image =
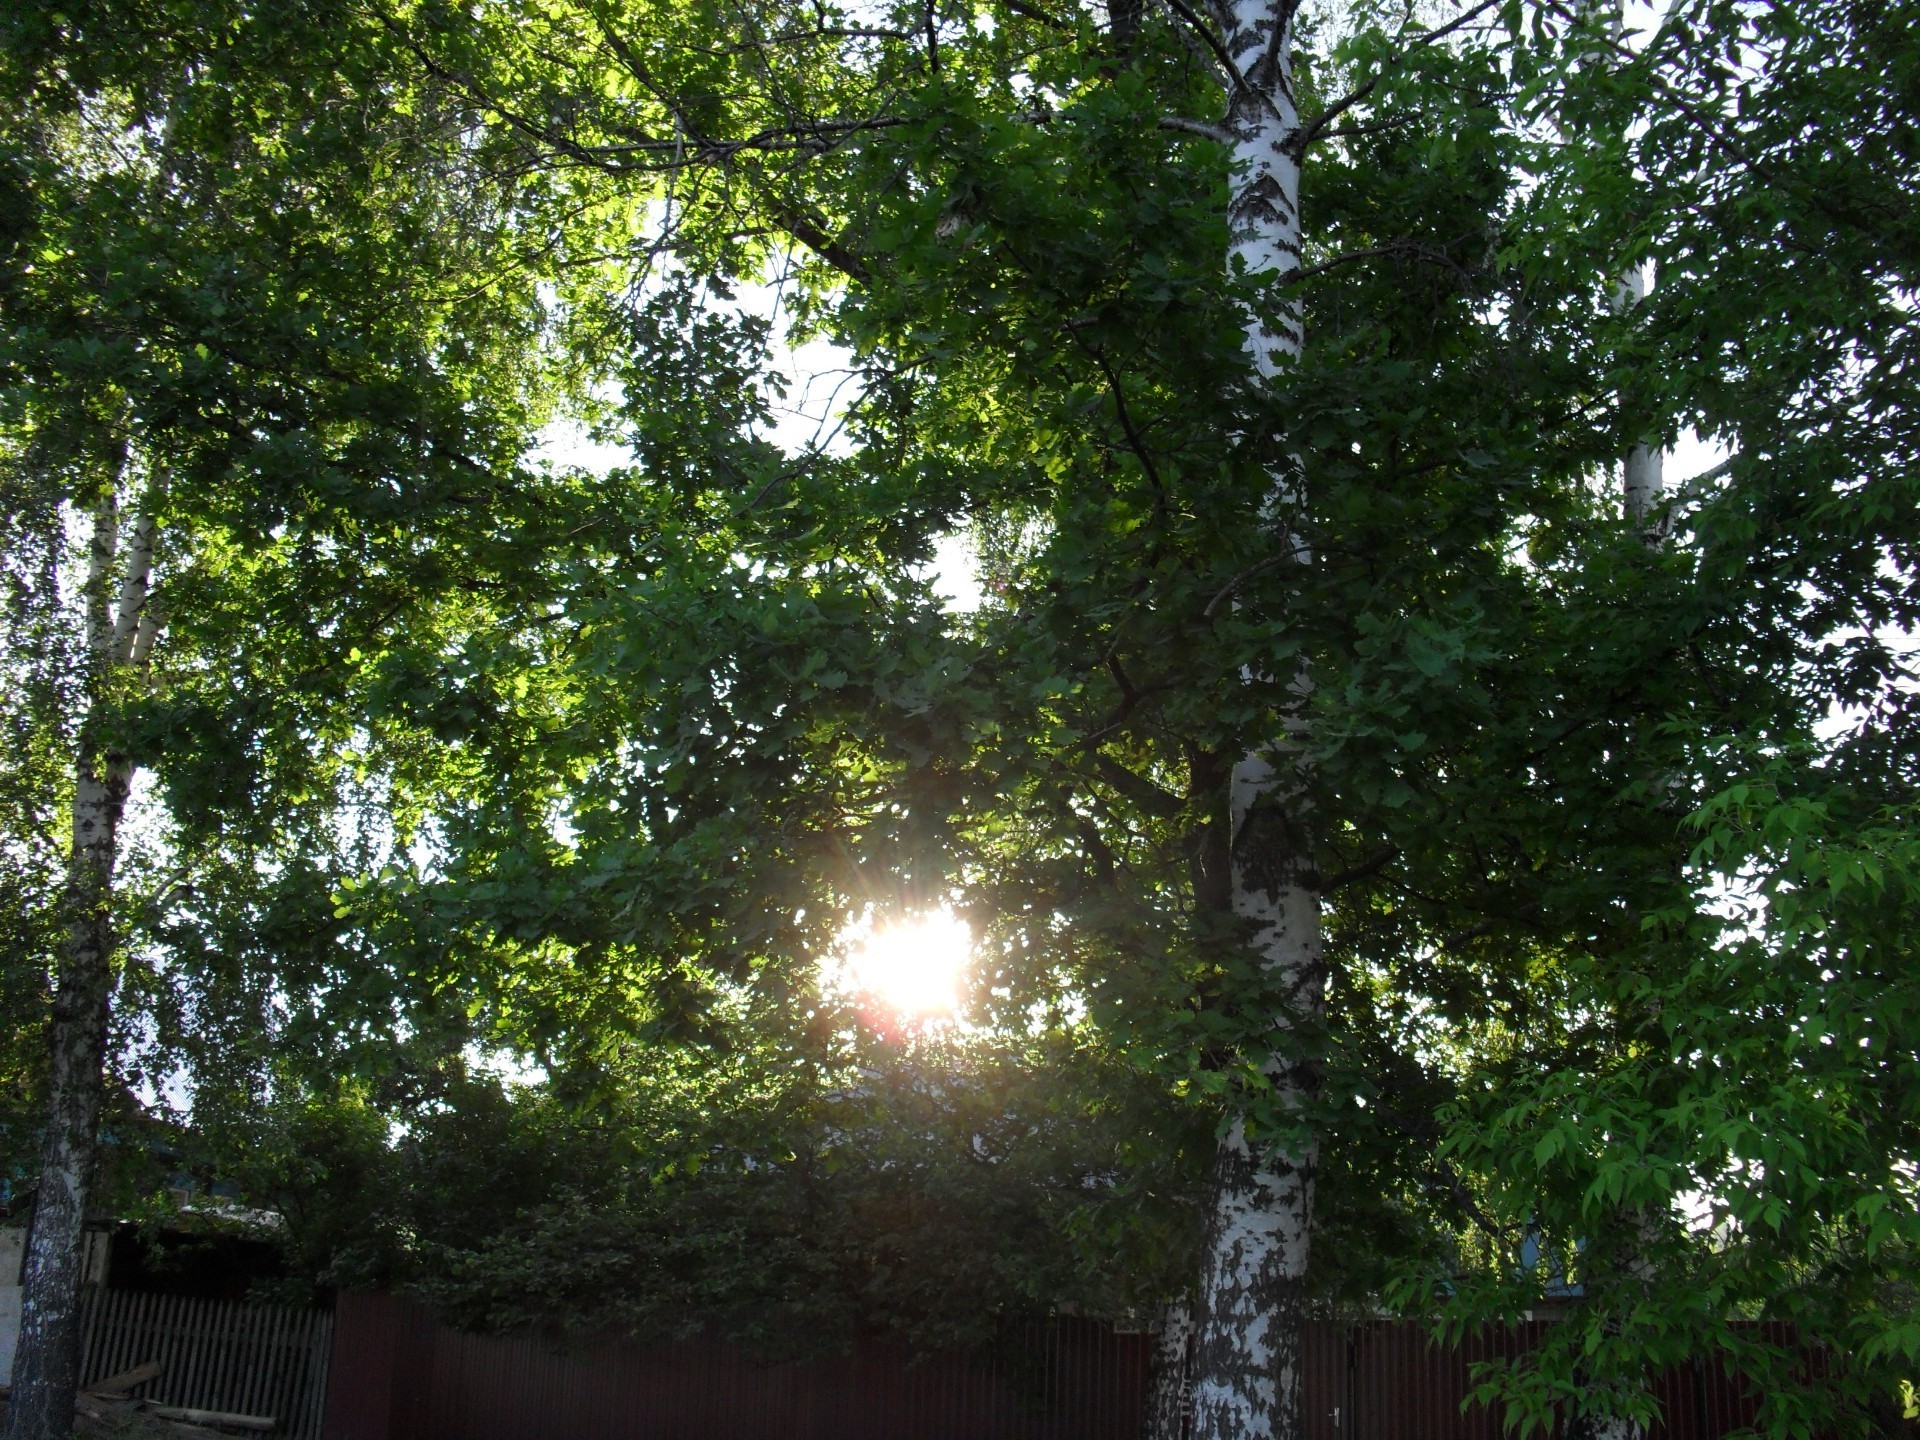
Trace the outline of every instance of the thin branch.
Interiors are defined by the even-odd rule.
[[[1182,0],[1167,0],[1168,6],[1204,44],[1236,88],[1243,93],[1260,99],[1272,110],[1272,103],[1263,92],[1253,86],[1205,22]]]
[[[1416,49],[1432,44],[1461,29],[1498,4],[1501,0],[1482,0],[1478,4],[1446,24],[1412,37],[1405,42],[1405,48],[1389,60],[1383,68],[1364,84],[1330,105],[1299,131],[1290,147],[1297,159],[1324,133],[1331,122],[1369,96],[1390,71],[1401,63]]]
[[[1156,493],[1156,508],[1164,512],[1166,501],[1166,489],[1158,469],[1141,435],[1134,425],[1119,377],[1101,348],[1090,344],[1069,325],[1068,332],[1078,346],[1092,358],[1104,376],[1115,403],[1117,417],[1131,449],[1142,465]]]
[[[1230,147],[1234,144],[1234,137],[1222,127],[1205,122],[1177,116],[1162,116],[1157,123],[1160,129],[1194,135]]]
[[[1396,244],[1388,244],[1346,252],[1314,265],[1297,269],[1282,277],[1280,283],[1289,285],[1319,275],[1342,265],[1367,259],[1383,257],[1400,253],[1402,247]]]
[[[1385,869],[1401,853],[1396,847],[1389,847],[1370,859],[1327,876],[1321,878],[1320,893],[1325,894],[1361,880],[1370,878]]]
[[[1215,594],[1202,611],[1202,619],[1210,618],[1220,604],[1230,596],[1241,584],[1257,575],[1288,561],[1298,559],[1310,553],[1305,546],[1297,545],[1292,548],[1267,557],[1248,567],[1233,577]]]

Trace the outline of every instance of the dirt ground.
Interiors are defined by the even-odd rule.
[[[163,1419],[146,1411],[135,1402],[82,1397],[79,1402],[74,1431],[75,1440],[235,1440],[230,1432]],[[7,1402],[0,1398],[0,1425],[4,1424]]]

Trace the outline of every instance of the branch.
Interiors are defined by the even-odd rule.
[[[1115,403],[1117,417],[1129,446],[1142,465],[1156,493],[1156,507],[1164,514],[1166,499],[1166,488],[1156,465],[1142,437],[1134,425],[1119,377],[1101,348],[1087,343],[1070,324],[1067,331],[1075,343],[1092,358],[1104,376]]]
[[[128,652],[128,665],[145,680],[152,651],[164,624],[164,617],[158,605],[149,604],[144,606]]]
[[[1236,589],[1247,580],[1282,563],[1299,558],[1310,553],[1305,546],[1297,545],[1290,549],[1262,559],[1233,577],[1215,594],[1202,611],[1202,619],[1210,618],[1219,605]]]
[[[1263,92],[1252,85],[1230,55],[1201,18],[1182,0],[1167,0],[1169,7],[1206,46],[1237,90],[1259,99],[1278,115],[1270,100]]]
[[[1406,256],[1449,269],[1460,279],[1463,288],[1471,294],[1474,289],[1474,276],[1444,252],[1408,241],[1396,241],[1385,245],[1369,247],[1335,256],[1323,262],[1291,272],[1281,279],[1280,284],[1288,285],[1320,274],[1344,264],[1365,259],[1389,256]]]
[[[773,196],[767,200],[769,216],[787,232],[849,278],[864,284],[870,273],[862,256],[828,234],[824,226],[800,207]]]
[[[627,131],[625,144],[587,144],[514,110],[472,80],[440,63],[396,20],[382,12],[378,18],[433,76],[450,84],[524,136],[576,162],[611,174],[654,173],[681,168],[690,160],[722,164],[740,154],[794,152],[813,158],[828,154],[855,136],[906,125],[906,117],[882,115],[861,119],[819,120],[788,127],[769,127],[741,139],[727,140],[704,137],[692,142],[684,136],[661,138],[640,131]],[[638,163],[629,157],[643,157],[655,163]],[[656,92],[655,97],[672,110],[673,106]],[[643,70],[634,76],[648,85]]]
[[[1705,495],[1707,486],[1729,474],[1740,457],[1736,455],[1727,458],[1704,472],[1685,481],[1675,488],[1670,498],[1670,504],[1675,504]]]
[[[1159,119],[1158,125],[1160,129],[1188,134],[1211,140],[1230,147],[1234,144],[1234,137],[1222,127],[1205,122],[1176,116],[1164,116]]]
[[[1464,27],[1486,11],[1495,7],[1501,0],[1482,0],[1479,4],[1444,25],[1410,38],[1401,52],[1390,59],[1375,76],[1346,96],[1330,105],[1299,131],[1291,147],[1295,158],[1302,157],[1309,146],[1324,133],[1332,121],[1370,95],[1388,73],[1416,49],[1435,43]]]
[[[1282,277],[1280,284],[1292,284],[1318,275],[1345,264],[1399,253],[1401,246],[1390,244],[1365,248],[1341,254],[1314,265],[1297,269]]]
[[[1325,894],[1360,880],[1370,878],[1385,869],[1400,853],[1396,847],[1389,847],[1370,859],[1337,872],[1330,876],[1322,876],[1319,893]]]
[[[1064,32],[1072,32],[1075,28],[1070,24],[1044,12],[1022,0],[1002,0],[1008,10],[1025,18]]]
[[[1178,795],[1129,769],[1102,753],[1094,752],[1093,759],[1098,773],[1116,790],[1155,816],[1162,818],[1172,818],[1184,812],[1186,802]]]
[[[128,554],[127,568],[116,607],[108,652],[113,663],[125,663],[129,661],[148,598],[157,534],[156,497],[150,489],[147,501],[136,522]]]

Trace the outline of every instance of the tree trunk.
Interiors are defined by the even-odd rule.
[[[1193,1440],[1296,1440],[1303,1432],[1301,1357],[1317,1146],[1304,1129],[1291,1136],[1249,1135],[1245,1115],[1231,1117],[1217,1153],[1195,1320]],[[1236,72],[1228,81],[1225,129],[1234,139],[1235,170],[1230,203],[1230,263],[1274,288],[1300,266],[1298,115],[1291,68],[1292,27],[1298,0],[1230,0],[1219,7],[1223,46]],[[1231,802],[1232,904],[1253,925],[1253,942],[1282,1001],[1276,1031],[1312,1022],[1320,1013],[1324,977],[1317,889],[1302,846],[1296,763],[1282,746],[1247,756],[1233,769]],[[1260,379],[1270,378],[1301,355],[1303,336],[1298,305],[1284,304],[1276,314],[1250,317],[1245,335],[1249,356]],[[1282,1055],[1266,1071],[1279,1115],[1300,1114],[1312,1080],[1303,1065]],[[1302,500],[1296,475],[1283,471],[1273,475],[1269,511],[1283,520]],[[1305,559],[1304,547],[1279,523],[1274,542]]]
[[[1659,547],[1665,535],[1658,511],[1664,492],[1664,452],[1643,441],[1630,445],[1621,462],[1623,512],[1649,547]],[[1623,1397],[1618,1389],[1600,1389],[1598,1405],[1589,1414],[1578,1417],[1568,1428],[1573,1440],[1643,1440],[1644,1426],[1620,1413],[1627,1408]],[[1613,312],[1624,316],[1645,299],[1649,291],[1649,270],[1638,262],[1626,268],[1615,280]],[[1645,1278],[1644,1260],[1637,1247],[1625,1257],[1612,1283],[1634,1284]],[[1625,29],[1625,0],[1609,0],[1606,22],[1617,45],[1623,40]],[[1644,1235],[1650,1221],[1644,1212],[1626,1218]],[[1643,1374],[1633,1384],[1643,1396],[1651,1378]],[[1609,1282],[1588,1286],[1594,1299],[1604,1298],[1598,1293]]]
[[[1183,1300],[1164,1305],[1156,1333],[1141,1440],[1188,1440],[1190,1425],[1189,1403],[1192,1354],[1193,1323],[1191,1306]]]
[[[1657,510],[1664,492],[1664,454],[1659,448],[1643,442],[1631,446],[1623,461],[1622,471],[1624,508],[1629,519],[1640,528],[1650,543],[1656,544],[1663,538],[1659,532]],[[1624,314],[1640,303],[1648,292],[1647,270],[1643,265],[1635,265],[1622,275],[1616,286],[1615,303],[1617,312]]]
[[[49,1029],[48,1109],[38,1185],[23,1271],[21,1320],[12,1373],[6,1440],[58,1440],[71,1434],[79,1358],[77,1317],[87,1199],[94,1168],[112,984],[114,937],[112,879],[132,770],[125,757],[103,742],[101,718],[110,687],[122,672],[143,672],[158,626],[147,601],[154,537],[151,509],[136,528],[116,608],[108,607],[109,582],[118,556],[118,530],[111,498],[96,509],[86,592],[88,714],[81,726],[76,764],[72,840],[64,898],[65,928]]]
[[[78,1362],[77,1310],[87,1196],[94,1163],[111,984],[111,874],[129,777],[123,764],[91,757],[83,765],[74,805],[74,852],[66,895],[67,927],[50,1028],[49,1104],[38,1185],[23,1274],[21,1325],[13,1364],[7,1440],[51,1440],[71,1433]]]

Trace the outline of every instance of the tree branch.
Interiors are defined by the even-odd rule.
[[[1432,44],[1463,28],[1486,11],[1495,7],[1501,0],[1482,0],[1478,4],[1446,24],[1407,39],[1404,48],[1387,62],[1377,74],[1349,94],[1334,102],[1300,130],[1291,147],[1296,159],[1303,156],[1308,147],[1322,136],[1331,122],[1372,93],[1391,70],[1416,49]]]
[[[1215,594],[1202,611],[1202,619],[1210,618],[1219,605],[1236,589],[1247,580],[1276,566],[1309,553],[1305,546],[1296,545],[1291,549],[1266,557],[1245,569],[1233,577]]]
[[[1229,147],[1234,143],[1234,137],[1222,127],[1205,122],[1177,116],[1163,116],[1157,121],[1160,129],[1188,134],[1211,140]]]
[[[116,664],[129,662],[147,602],[157,534],[156,496],[151,488],[135,525],[128,553],[127,565],[114,615],[112,633],[108,648],[110,657]]]

